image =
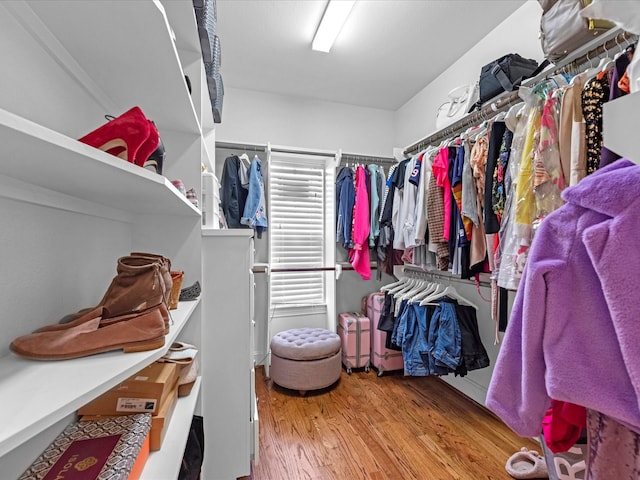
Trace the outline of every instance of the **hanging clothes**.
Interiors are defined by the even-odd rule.
[[[533,236],[533,225],[535,218],[535,197],[533,188],[534,182],[534,155],[539,137],[537,133],[540,129],[540,117],[539,100],[536,96],[529,118],[522,152],[522,156],[514,193],[515,203],[514,231],[516,239],[515,266],[518,276],[522,275]]]
[[[555,92],[550,92],[545,99],[540,121],[539,141],[534,156],[534,192],[536,207],[534,226],[549,214],[564,204],[561,193],[565,186],[559,154],[558,131],[558,117],[559,99]]]
[[[373,248],[375,245],[380,233],[379,212],[380,207],[381,191],[382,182],[380,181],[385,172],[377,165],[371,164],[367,166],[370,176],[370,223],[369,246]]]
[[[631,59],[627,53],[623,52],[620,56],[615,59],[611,76],[609,94],[607,101],[611,101],[627,94],[627,92],[623,91],[619,86],[619,81],[624,75],[631,61]],[[621,158],[619,155],[603,146],[602,145],[599,167],[599,169]]]
[[[586,176],[586,127],[582,105],[582,94],[586,78],[586,73],[580,73],[573,77],[570,83],[565,89],[561,102],[560,119],[559,147],[565,185],[575,185]]]
[[[356,193],[355,204],[353,210],[353,229],[352,236],[353,246],[349,251],[349,256],[351,264],[356,272],[360,274],[363,280],[369,280],[371,277],[371,272],[369,251],[367,239],[369,234],[370,227],[369,216],[369,202],[366,185],[366,175],[363,166],[358,166],[356,170],[356,178],[355,189]]]
[[[451,374],[465,376],[469,371],[487,367],[490,361],[479,334],[475,308],[467,305],[460,305],[457,301],[445,296],[424,306],[405,298],[396,304],[397,312],[392,308],[397,299],[387,291],[378,329],[388,332],[387,348],[402,350],[405,375],[410,376],[446,375]]]
[[[588,449],[587,464],[585,470],[585,478],[592,480],[605,480],[616,479],[633,480],[640,477],[640,434],[627,428],[613,418],[598,411],[588,410],[587,415]]]
[[[384,191],[380,211],[380,217],[379,219],[380,227],[379,246],[384,248],[392,243],[392,213],[393,199],[395,194],[394,181],[397,165],[393,165],[390,169],[384,188]]]
[[[221,205],[226,223],[229,228],[248,228],[240,222],[244,211],[248,194],[248,190],[242,185],[240,171],[242,163],[238,156],[232,155],[225,159],[221,181]]]
[[[455,151],[455,156],[453,162],[453,166],[451,178],[451,187],[453,198],[456,203],[457,211],[460,216],[465,234],[467,240],[471,240],[473,221],[462,213],[463,195],[463,187],[462,183],[464,170],[464,164],[465,150],[463,146],[459,146]]]
[[[461,163],[464,153],[459,147],[448,147],[448,176],[450,188],[449,192],[444,192],[450,196],[451,220],[449,240],[449,254],[451,262],[451,272],[455,275],[460,275],[464,278],[468,278],[469,274],[469,243],[458,204],[458,200],[456,194],[461,195],[462,166]],[[473,224],[469,221],[469,226]],[[459,188],[454,187],[455,184]]]
[[[632,240],[640,231],[640,167],[626,160],[619,160],[589,176],[562,194],[566,204],[548,216],[540,226],[530,253],[489,388],[486,405],[519,435],[533,437],[540,433],[543,418],[553,399],[573,403],[609,416],[635,432],[640,434],[640,386],[636,380],[640,375],[640,332],[638,320],[640,297],[631,293],[639,286],[637,275],[640,265],[637,243]]]
[[[543,419],[542,426],[542,430],[546,446],[554,453],[566,452],[578,442],[586,426],[586,410],[584,407],[567,402],[552,400],[551,405]]]
[[[434,310],[429,323],[428,334],[427,352],[428,360],[427,364],[429,373],[433,375],[444,375],[448,374],[450,370],[455,371],[460,361],[461,349],[461,336],[458,322],[455,316],[455,308],[452,302],[445,301],[440,301]]]
[[[432,170],[438,186],[443,189],[443,208],[444,214],[442,238],[448,242],[450,237],[451,219],[451,188],[448,174],[449,154],[448,148],[442,147],[434,159]],[[432,232],[436,238],[439,236],[439,232]]]
[[[393,230],[393,246],[394,250],[404,250],[402,230],[400,222],[400,212],[403,201],[404,189],[407,165],[411,160],[405,160],[400,162],[394,174],[391,188],[394,188],[393,201],[391,207],[391,218]]]
[[[507,132],[505,121],[497,121],[492,124],[488,142],[485,172],[484,177],[485,181],[483,189],[484,193],[484,199],[483,203],[484,209],[484,225],[486,234],[491,234],[498,233],[499,229],[499,221],[492,207],[492,202],[494,175],[500,155],[500,150],[503,144],[503,140],[506,130]]]
[[[416,304],[407,305],[404,318],[405,326],[402,330],[404,332],[400,341],[404,363],[404,374],[410,376],[426,376],[428,372],[423,359],[422,354],[428,350],[426,321],[427,315],[427,307]]]
[[[471,306],[459,304],[455,303],[455,310],[461,334],[461,360],[455,371],[455,375],[465,376],[470,371],[485,368],[490,365],[490,359],[480,337],[476,309]]]
[[[476,141],[470,153],[470,164],[472,168],[477,194],[477,198],[479,198],[481,207],[484,209],[484,199],[485,177],[486,166],[488,150],[488,140],[486,136],[482,134]],[[482,217],[479,221],[483,221]]]
[[[504,213],[499,234],[500,238],[499,265],[497,283],[499,287],[511,290],[516,290],[520,281],[521,273],[517,263],[518,255],[519,241],[515,226],[516,204],[515,196],[522,157],[522,153],[530,116],[530,110],[535,106],[529,100],[517,113],[517,119],[512,146],[507,177],[510,181],[511,187],[506,187],[509,193],[506,197]]]
[[[495,170],[494,169],[491,200],[491,206],[500,226],[506,202],[506,197],[509,186],[506,178],[508,170],[508,166],[513,138],[513,134],[510,130],[506,129],[504,133]]]
[[[255,229],[258,238],[262,238],[262,233],[268,228],[268,222],[266,214],[266,208],[264,182],[261,170],[261,161],[256,154],[251,163],[249,170],[249,186],[247,200],[245,206],[243,215],[240,221],[243,224]]]
[[[381,261],[382,265],[382,271],[390,275],[394,275],[393,266],[403,264],[401,257],[402,251],[395,250],[393,246],[393,242],[395,234],[394,227],[394,209],[398,206],[395,200],[395,196],[398,190],[396,186],[398,177],[403,178],[407,160],[391,167],[386,185],[385,193],[383,197],[383,207],[380,220],[381,232],[379,239],[378,257]],[[397,222],[397,209],[395,219]],[[378,273],[381,279],[380,269]]]
[[[462,178],[462,194],[461,211],[462,215],[471,220],[474,225],[477,226],[479,221],[476,198],[477,200],[477,192],[473,176],[471,161],[471,155],[472,147],[469,140],[465,140],[462,146],[464,149],[464,156]]]
[[[394,203],[397,199],[397,215],[394,224],[395,235],[394,236],[394,248],[398,250],[402,250],[415,246],[415,231],[414,218],[417,190],[416,185],[411,182],[410,178],[416,164],[418,155],[414,155],[406,164],[403,178],[398,178],[398,185],[400,195],[394,196]],[[400,182],[402,182],[402,187],[400,188]]]
[[[336,237],[336,241],[344,246],[344,248],[349,248],[351,244],[352,223],[353,215],[353,208],[355,201],[355,191],[353,175],[353,171],[350,167],[346,166],[341,169],[336,180],[336,210],[337,214]]]
[[[430,176],[427,197],[427,221],[429,236],[430,251],[434,252],[439,270],[446,271],[449,263],[449,255],[448,242],[444,237],[445,213],[445,197],[444,188],[439,185],[435,172]]]
[[[601,72],[586,83],[582,93],[582,105],[585,124],[587,145],[586,156],[586,175],[594,173],[599,167],[602,148],[602,128],[603,106],[609,95],[609,81],[606,72]]]

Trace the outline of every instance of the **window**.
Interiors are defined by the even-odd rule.
[[[271,273],[270,278],[270,307],[274,313],[282,315],[307,312],[316,314],[320,310],[326,311],[328,303],[333,305],[333,286],[334,272],[321,269],[334,266],[334,199],[335,165],[333,156],[325,156],[271,152],[268,175],[269,219],[269,252]],[[277,270],[295,270],[287,272],[281,272]]]

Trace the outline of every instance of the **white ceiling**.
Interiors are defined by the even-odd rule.
[[[222,59],[221,70],[225,86],[391,110],[397,110],[527,0],[358,0],[330,53],[311,51],[311,42],[326,5],[326,0],[217,0],[217,32],[221,42]],[[508,38],[504,48],[508,51]]]

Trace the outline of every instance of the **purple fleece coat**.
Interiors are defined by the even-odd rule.
[[[640,168],[627,160],[620,160],[581,180],[579,184],[564,191],[563,196],[567,203],[544,219],[533,242],[489,388],[486,403],[510,428],[523,437],[539,436],[543,417],[553,399],[569,402],[607,414],[640,434]]]

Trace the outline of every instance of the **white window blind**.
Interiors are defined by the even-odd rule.
[[[304,307],[326,305],[327,299],[326,273],[320,270],[310,271],[278,272],[279,269],[311,269],[324,267],[333,262],[333,257],[328,258],[326,245],[327,231],[327,201],[333,201],[333,190],[327,186],[331,186],[334,178],[327,178],[331,170],[326,167],[327,158],[323,157],[302,158],[285,155],[273,154],[269,166],[270,234],[270,265],[272,272],[270,278],[270,302],[272,307]]]

